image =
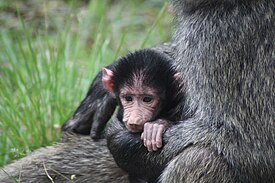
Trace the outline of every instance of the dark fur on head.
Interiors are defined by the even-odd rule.
[[[183,100],[183,92],[181,92],[182,84],[179,78],[176,77],[177,72],[172,64],[173,63],[170,58],[166,55],[162,53],[155,50],[149,49],[143,49],[145,50],[140,50],[133,53],[130,53],[124,57],[120,58],[113,67],[114,79],[115,86],[114,87],[114,91],[117,98],[118,98],[120,89],[121,88],[126,85],[132,87],[133,83],[136,76],[141,76],[142,80],[142,85],[157,89],[157,91],[160,91],[160,95],[165,103],[163,108],[160,112],[160,117],[165,116],[170,116],[173,118],[168,120],[174,120],[174,118],[178,118],[178,116],[172,114],[176,112],[175,107],[179,107]]]

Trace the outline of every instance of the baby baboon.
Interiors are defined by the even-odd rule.
[[[118,61],[109,68],[103,68],[102,82],[105,87],[117,100],[119,107],[117,118],[121,121],[123,121],[127,129],[132,132],[142,132],[141,137],[148,151],[156,151],[162,147],[162,135],[169,126],[174,122],[180,120],[180,106],[183,102],[183,94],[181,90],[181,85],[178,74],[172,65],[172,61],[164,54],[151,49],[147,49],[143,50],[137,51],[119,59]]]

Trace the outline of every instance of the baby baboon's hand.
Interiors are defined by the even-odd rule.
[[[169,126],[170,124],[168,120],[160,119],[157,120],[152,122],[148,122],[144,124],[144,129],[141,135],[141,139],[143,140],[145,148],[146,146],[149,152],[156,151],[160,148],[162,147],[162,135],[166,130]]]

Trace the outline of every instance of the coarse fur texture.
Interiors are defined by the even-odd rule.
[[[21,183],[44,183],[48,182],[63,183],[73,182],[77,183],[88,183],[92,182],[101,183],[111,182],[118,183],[128,183],[128,175],[118,167],[114,161],[106,146],[106,140],[102,139],[96,142],[92,141],[89,136],[85,136],[68,133],[63,133],[62,137],[62,141],[53,146],[39,149],[26,157],[12,163],[0,169],[0,183],[14,183],[16,179]]]

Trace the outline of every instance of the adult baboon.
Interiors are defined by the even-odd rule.
[[[130,173],[142,177],[149,182],[157,180],[164,182],[275,182],[275,85],[275,52],[274,48],[275,38],[275,0],[173,0],[177,15],[178,28],[172,40],[175,45],[174,59],[179,71],[183,77],[183,81],[186,86],[186,104],[182,112],[182,121],[168,129],[164,135],[165,144],[161,150],[154,153],[148,153],[137,135],[129,133],[122,124],[120,120],[115,120],[111,123],[107,133],[108,146],[119,166]],[[85,123],[94,125],[98,121],[76,121],[70,125],[65,125],[66,129],[71,129],[80,132],[77,126]],[[82,103],[94,103],[86,98]],[[92,86],[88,92],[93,93],[94,88]],[[82,110],[78,110],[75,114],[81,114]]]

